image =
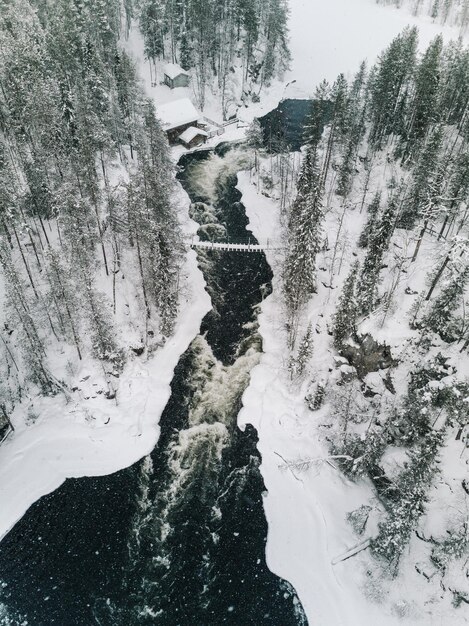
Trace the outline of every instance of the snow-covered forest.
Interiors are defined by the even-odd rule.
[[[424,15],[442,24],[449,23],[460,28],[462,32],[465,32],[469,23],[469,3],[465,0],[376,0],[377,4],[394,6],[398,8],[404,8],[411,11],[415,16]]]
[[[340,68],[332,50],[343,45],[333,23],[310,20],[303,0],[7,0],[0,5],[0,540],[0,625],[43,624],[49,601],[51,623],[184,626],[256,626],[262,621],[271,626],[469,624],[469,49],[466,38],[469,4],[466,0],[356,0],[357,15],[370,15],[370,25],[361,24],[349,66]],[[378,58],[364,35],[390,18]],[[79,498],[82,476],[104,477],[93,485],[93,498]],[[188,78],[184,87],[167,84],[170,68]],[[323,13],[346,12],[343,0],[333,0]],[[89,568],[89,580],[80,585],[82,563]],[[75,516],[80,521],[73,533],[67,526]],[[171,114],[190,114],[172,125]],[[363,47],[363,62],[350,70]],[[321,41],[322,57],[311,51]]]
[[[2,405],[8,414],[24,396],[29,384],[34,384],[45,394],[63,393],[66,387],[65,373],[75,368],[78,361],[95,357],[102,364],[110,395],[114,393],[112,379],[121,372],[129,350],[158,345],[171,333],[177,310],[177,282],[181,242],[172,195],[174,176],[167,145],[152,104],[143,97],[131,59],[116,46],[120,33],[120,3],[44,3],[12,2],[2,8],[1,21],[2,52],[1,61],[1,225],[1,258],[5,298],[5,315],[2,333]],[[120,284],[126,275],[132,276],[128,289],[135,297],[131,320],[117,329],[115,318],[124,312]]]
[[[200,104],[212,75],[223,83],[222,96],[235,59],[244,66],[243,80],[265,84],[287,66],[286,6],[277,0],[244,5],[236,2],[211,3],[109,2],[31,2],[20,0],[2,5],[1,20],[1,258],[5,297],[1,352],[1,392],[3,412],[6,417],[22,399],[30,383],[48,395],[66,391],[68,379],[64,372],[73,373],[77,361],[93,358],[101,362],[109,394],[114,395],[115,378],[123,368],[129,351],[156,350],[172,332],[178,309],[178,288],[183,245],[178,222],[174,175],[167,144],[152,103],[143,93],[134,63],[118,42],[127,37],[134,15],[139,20],[148,60],[168,58],[194,68]]]
[[[165,1],[159,0],[141,0],[134,10],[144,38],[146,57],[154,62],[161,59],[180,64],[186,70],[193,69],[195,95],[199,106],[204,109],[207,90],[215,86],[219,91],[224,110],[239,99],[259,98],[259,90],[274,79],[282,76],[289,65],[289,50],[287,40],[287,4],[285,0],[178,0]]]
[[[454,623],[468,613],[467,566],[469,551],[467,501],[469,486],[467,481],[469,328],[467,323],[469,162],[468,155],[469,52],[461,41],[445,44],[438,36],[420,53],[416,28],[408,28],[395,38],[373,67],[363,64],[349,80],[341,73],[332,85],[324,81],[317,88],[305,130],[305,147],[294,194],[289,181],[297,165],[296,156],[276,155],[274,164],[261,165],[256,184],[265,190],[273,187],[280,206],[279,227],[283,230],[286,252],[281,274],[285,342],[291,349],[285,365],[291,380],[284,383],[293,395],[300,394],[335,467],[354,483],[369,484],[371,498],[346,514],[360,550],[367,548],[373,559],[367,564],[376,581],[390,576],[387,589],[393,596],[393,579],[413,580],[412,567],[443,602],[455,608]],[[304,451],[285,461],[284,467],[301,476],[317,466],[318,459]],[[401,607],[402,616],[412,615],[411,603],[419,603],[411,592]]]

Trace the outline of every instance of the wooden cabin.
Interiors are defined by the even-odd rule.
[[[205,143],[208,137],[208,133],[201,129],[193,126],[189,126],[179,137],[179,140],[186,148],[191,149],[201,145]]]
[[[181,87],[185,87],[189,86],[190,82],[190,77],[189,73],[185,71],[182,67],[177,64],[172,63],[166,65],[163,70],[164,76],[164,83],[171,89]]]
[[[199,122],[200,114],[193,105],[189,98],[184,98],[163,104],[157,107],[156,113],[161,122],[162,126],[168,137],[169,143],[173,145],[179,142],[179,138],[188,128],[192,127],[199,128]]]

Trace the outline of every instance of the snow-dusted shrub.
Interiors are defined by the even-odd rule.
[[[323,403],[325,395],[325,384],[321,382],[318,382],[314,390],[312,390],[305,396],[305,401],[308,407],[311,411],[315,411],[320,409]]]
[[[362,535],[364,533],[369,516],[372,507],[367,505],[363,505],[356,509],[348,513],[347,516],[347,520],[351,525],[353,529],[358,535]]]
[[[436,544],[433,549],[431,555],[431,560],[440,570],[444,571],[449,562],[454,559],[460,559],[464,556],[469,554],[469,523],[467,519],[458,527],[451,530],[447,530],[447,536],[441,541]]]
[[[338,458],[339,465],[344,473],[351,478],[356,478],[369,475],[374,472],[387,444],[380,433],[372,431],[362,436],[355,434],[350,435],[341,442],[332,445],[332,454],[336,455],[340,455],[345,458]]]
[[[416,448],[409,453],[410,460],[395,480],[398,498],[387,502],[388,514],[387,518],[379,524],[379,533],[371,542],[370,547],[373,554],[390,565],[393,575],[397,575],[398,567],[400,558],[420,517],[424,512],[428,488],[432,481],[437,470],[437,456],[442,443],[443,436],[441,432],[431,432]]]

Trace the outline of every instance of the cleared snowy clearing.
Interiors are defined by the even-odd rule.
[[[291,84],[286,93],[288,97],[308,97],[312,95],[317,84],[324,79],[332,82],[341,72],[347,75],[356,71],[364,59],[371,65],[392,39],[408,25],[418,26],[420,47],[424,48],[437,34],[442,33],[446,39],[457,39],[460,34],[458,27],[442,26],[434,22],[427,16],[414,17],[407,9],[400,10],[393,7],[385,7],[377,5],[374,0],[290,0],[290,42],[292,57],[291,71],[285,79],[296,82]]]

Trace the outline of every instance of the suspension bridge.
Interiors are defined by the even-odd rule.
[[[220,242],[202,241],[192,238],[189,243],[190,247],[196,249],[202,249],[218,251],[228,251],[248,253],[258,253],[268,251],[279,251],[283,249],[283,247],[280,242],[268,239],[264,242],[259,242],[253,243],[249,240],[240,242],[228,241]]]

